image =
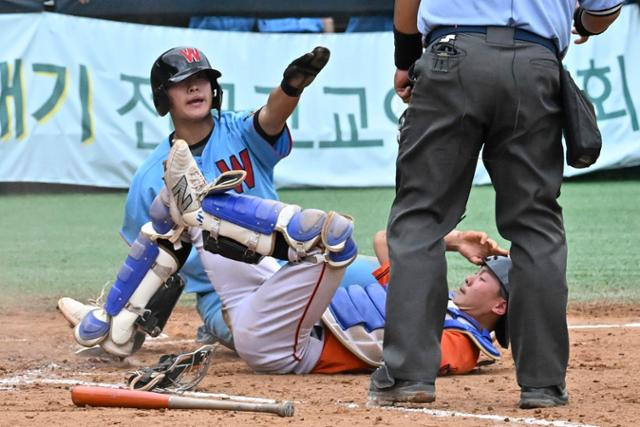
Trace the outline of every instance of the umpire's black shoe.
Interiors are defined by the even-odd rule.
[[[382,406],[386,406],[405,403],[429,403],[435,401],[435,388],[434,384],[418,381],[396,379],[392,378],[384,365],[372,374],[368,395],[369,403]]]
[[[560,385],[558,386],[541,387],[539,388],[523,386],[521,388],[521,398],[518,406],[522,409],[527,409],[551,407],[559,406],[568,404],[569,398],[565,385]]]

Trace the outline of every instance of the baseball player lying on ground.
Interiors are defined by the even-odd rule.
[[[87,306],[70,299],[60,303],[61,312],[73,324],[76,341],[85,346],[101,345],[107,352],[135,346],[138,318],[145,315],[145,308],[165,279],[180,269],[182,260],[177,256],[183,241],[191,241],[198,251],[206,271],[222,300],[226,319],[232,331],[237,352],[255,371],[269,373],[324,373],[353,371],[372,368],[381,362],[381,343],[384,320],[384,288],[378,284],[345,288],[336,293],[346,268],[356,258],[357,248],[352,238],[353,226],[351,219],[334,212],[329,213],[226,191],[240,183],[246,174],[242,171],[224,173],[212,184],[207,185],[185,142],[176,141],[166,163],[165,186],[152,206],[152,222],[142,227],[141,234],[102,307]],[[467,280],[456,299],[464,304],[466,295],[472,295],[471,289],[493,289],[492,300],[483,303],[491,308],[477,320],[452,305],[447,322],[463,336],[467,350],[476,355],[472,365],[448,362],[451,371],[460,372],[474,368],[479,349],[496,359],[500,353],[492,346],[488,330],[506,310],[506,299],[500,295],[501,283],[493,274],[489,263],[477,275]],[[287,261],[282,268],[275,258]],[[172,226],[168,232],[159,234],[168,225]]]

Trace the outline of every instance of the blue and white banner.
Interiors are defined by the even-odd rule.
[[[393,186],[397,145],[397,119],[404,107],[392,90],[393,64],[393,42],[391,33],[321,34],[277,34],[237,33],[137,25],[48,13],[0,15],[0,181],[64,183],[126,189],[135,170],[154,146],[172,130],[169,117],[158,117],[153,106],[148,76],[152,62],[164,51],[175,46],[194,46],[203,50],[215,68],[222,72],[221,82],[224,92],[223,109],[255,110],[264,104],[271,89],[280,83],[283,70],[290,61],[320,44],[332,50],[330,63],[306,91],[288,123],[295,141],[293,153],[276,168],[277,186]],[[640,104],[640,55],[633,36],[640,30],[639,7],[627,6],[611,30],[581,46],[572,46],[564,63],[594,102],[605,143],[600,161],[586,171],[566,168],[566,175],[640,164],[640,135],[638,115]],[[486,171],[479,165],[475,183],[488,183]]]

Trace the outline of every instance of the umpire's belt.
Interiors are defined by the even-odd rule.
[[[435,40],[448,34],[461,33],[479,33],[486,34],[488,26],[440,26],[432,30],[426,37],[426,44],[428,45]],[[530,42],[544,46],[553,52],[557,57],[558,51],[556,46],[553,41],[526,30],[514,28],[514,34],[513,39],[516,40]]]

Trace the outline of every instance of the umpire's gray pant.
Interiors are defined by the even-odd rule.
[[[388,229],[391,269],[384,343],[384,360],[393,378],[434,383],[441,359],[440,342],[447,301],[446,259],[443,237],[455,227],[464,212],[480,150],[483,146],[483,160],[495,187],[497,225],[501,235],[510,241],[513,266],[509,278],[512,285],[508,313],[510,336],[519,384],[536,388],[564,383],[569,350],[566,316],[567,291],[566,278],[566,245],[561,208],[558,203],[563,171],[563,149],[561,143],[561,109],[558,60],[550,50],[538,44],[510,40],[505,43],[488,42],[484,34],[457,34],[453,43],[457,52],[441,55],[439,40],[429,46],[414,67],[414,89],[401,133],[397,162],[396,195],[390,214]]]

